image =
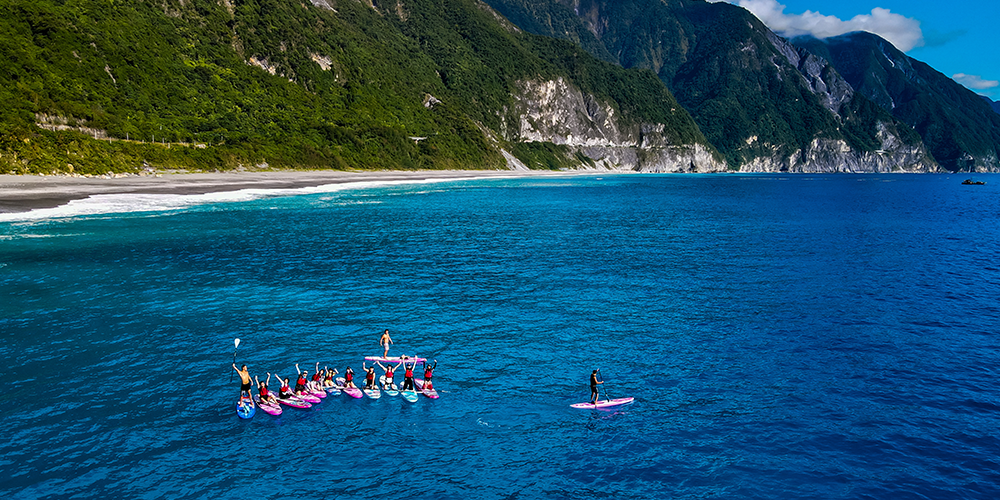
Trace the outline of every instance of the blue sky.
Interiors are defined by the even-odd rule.
[[[937,0],[723,0],[747,8],[778,33],[792,36],[809,32],[820,37],[833,36],[842,32],[862,29],[876,33],[888,39],[914,59],[922,61],[980,94],[1000,101],[1000,0],[955,0],[944,2]]]

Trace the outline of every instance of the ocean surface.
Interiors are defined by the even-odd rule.
[[[99,197],[53,211],[4,216],[0,223],[0,409],[0,494],[9,499],[201,498],[654,499],[1000,499],[1000,308],[1000,176],[980,175],[985,186],[964,186],[957,175],[579,175],[575,176],[349,186],[195,196]],[[313,408],[240,420],[233,411],[239,387],[230,363],[248,364],[252,374],[295,377],[295,365],[361,369],[363,356],[380,354],[379,334],[388,327],[395,343],[389,353],[436,358],[438,400],[328,398]],[[588,374],[599,367],[604,397],[635,397],[635,403],[610,411],[571,409],[570,404],[589,400]]]

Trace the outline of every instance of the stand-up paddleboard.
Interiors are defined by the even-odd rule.
[[[361,390],[356,387],[347,387],[343,384],[345,384],[347,379],[341,378],[334,379],[338,384],[341,391],[345,394],[354,398],[362,398],[364,394]]]
[[[279,404],[267,403],[261,400],[258,396],[254,396],[254,401],[260,409],[269,414],[275,416],[281,415],[282,410]]]
[[[336,385],[332,385],[334,386],[325,387],[325,391],[330,395],[332,395],[336,396],[341,394],[341,389]]]
[[[379,383],[382,388],[383,393],[388,396],[397,396],[399,393],[398,387],[394,383],[386,385],[387,380],[384,375],[379,378]]]
[[[375,361],[385,363],[390,363],[397,364],[401,362],[414,363],[421,363],[426,362],[426,358],[412,357],[403,356],[393,357],[367,356],[366,355],[365,360],[371,361]]]
[[[313,405],[294,396],[290,398],[283,398],[279,397],[277,398],[280,404],[281,404],[297,408],[307,409]]]
[[[635,400],[632,396],[627,398],[621,398],[599,401],[595,404],[589,402],[572,404],[571,407],[581,409],[599,409],[613,407],[631,403]]]
[[[236,412],[238,416],[242,419],[248,419],[253,417],[256,411],[256,406],[252,400],[253,399],[241,398],[237,403],[236,406]]]
[[[317,383],[310,381],[306,387],[307,391],[311,394],[322,399],[326,397],[327,395],[326,391],[321,388]]]
[[[299,399],[312,404],[316,404],[321,402],[320,398],[311,394],[308,389],[300,393],[295,393],[295,397]]]
[[[400,390],[399,394],[408,402],[413,403],[418,400],[418,392],[411,390]]]
[[[364,389],[363,391],[365,395],[372,399],[379,399],[381,396],[381,389],[380,391],[377,386],[370,389]]]
[[[439,397],[438,393],[435,389],[431,388],[425,388],[423,379],[414,378],[414,385],[416,389],[427,397],[434,399],[438,399]]]

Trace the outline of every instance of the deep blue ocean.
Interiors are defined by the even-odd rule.
[[[213,202],[211,197],[148,199],[127,213],[128,197],[67,217],[8,216],[0,224],[0,415],[0,494],[9,499],[199,498],[650,499],[1000,499],[1000,336],[1000,176],[980,175],[985,186],[963,186],[959,175],[577,175],[560,178],[519,178],[330,188],[291,197],[258,191],[240,201]],[[388,327],[396,343],[390,352],[436,358],[438,400],[328,398],[313,408],[238,420],[234,410],[239,385],[230,368],[234,355],[255,374],[295,375],[295,363],[361,370],[363,356],[379,354],[378,335]],[[589,399],[588,374],[600,367],[603,396],[637,398],[615,411],[575,410],[568,405]]]

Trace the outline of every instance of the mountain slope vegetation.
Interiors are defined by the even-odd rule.
[[[1000,170],[1000,117],[984,99],[924,63],[911,58],[877,35],[864,32],[856,32],[821,40],[807,36],[794,38],[791,43],[829,60],[852,86],[883,109],[914,128],[921,136],[936,159],[948,170]]]
[[[627,70],[598,60],[571,43],[546,39],[522,32],[487,7],[471,0],[415,0],[375,5],[354,0],[155,0],[143,2],[113,2],[97,0],[10,0],[0,10],[0,51],[9,62],[0,82],[0,172],[124,172],[147,168],[223,169],[259,165],[314,168],[507,168],[501,150],[559,151],[555,148],[518,148],[500,133],[519,81],[564,77],[583,90],[611,103],[626,120],[666,123],[666,135],[679,144],[707,143],[697,126],[664,86],[648,71]],[[554,154],[532,164],[559,167],[579,164],[579,158]]]
[[[814,60],[805,67],[797,67],[794,61],[808,58],[769,31],[752,13],[730,4],[688,0],[485,0],[501,12],[508,13],[516,20],[535,15],[534,20],[521,26],[536,33],[561,38],[584,40],[591,34],[600,44],[594,55],[610,54],[612,60],[628,68],[647,68],[655,72],[694,117],[703,133],[725,156],[733,168],[776,157],[784,157],[808,150],[817,140],[842,141],[860,156],[882,150],[886,129],[912,148],[922,148],[920,137],[888,113],[845,88],[835,90],[842,95],[829,96],[832,91],[816,87],[835,88],[838,77]],[[823,102],[832,100],[839,104],[835,106]],[[576,23],[565,20],[576,16]]]

